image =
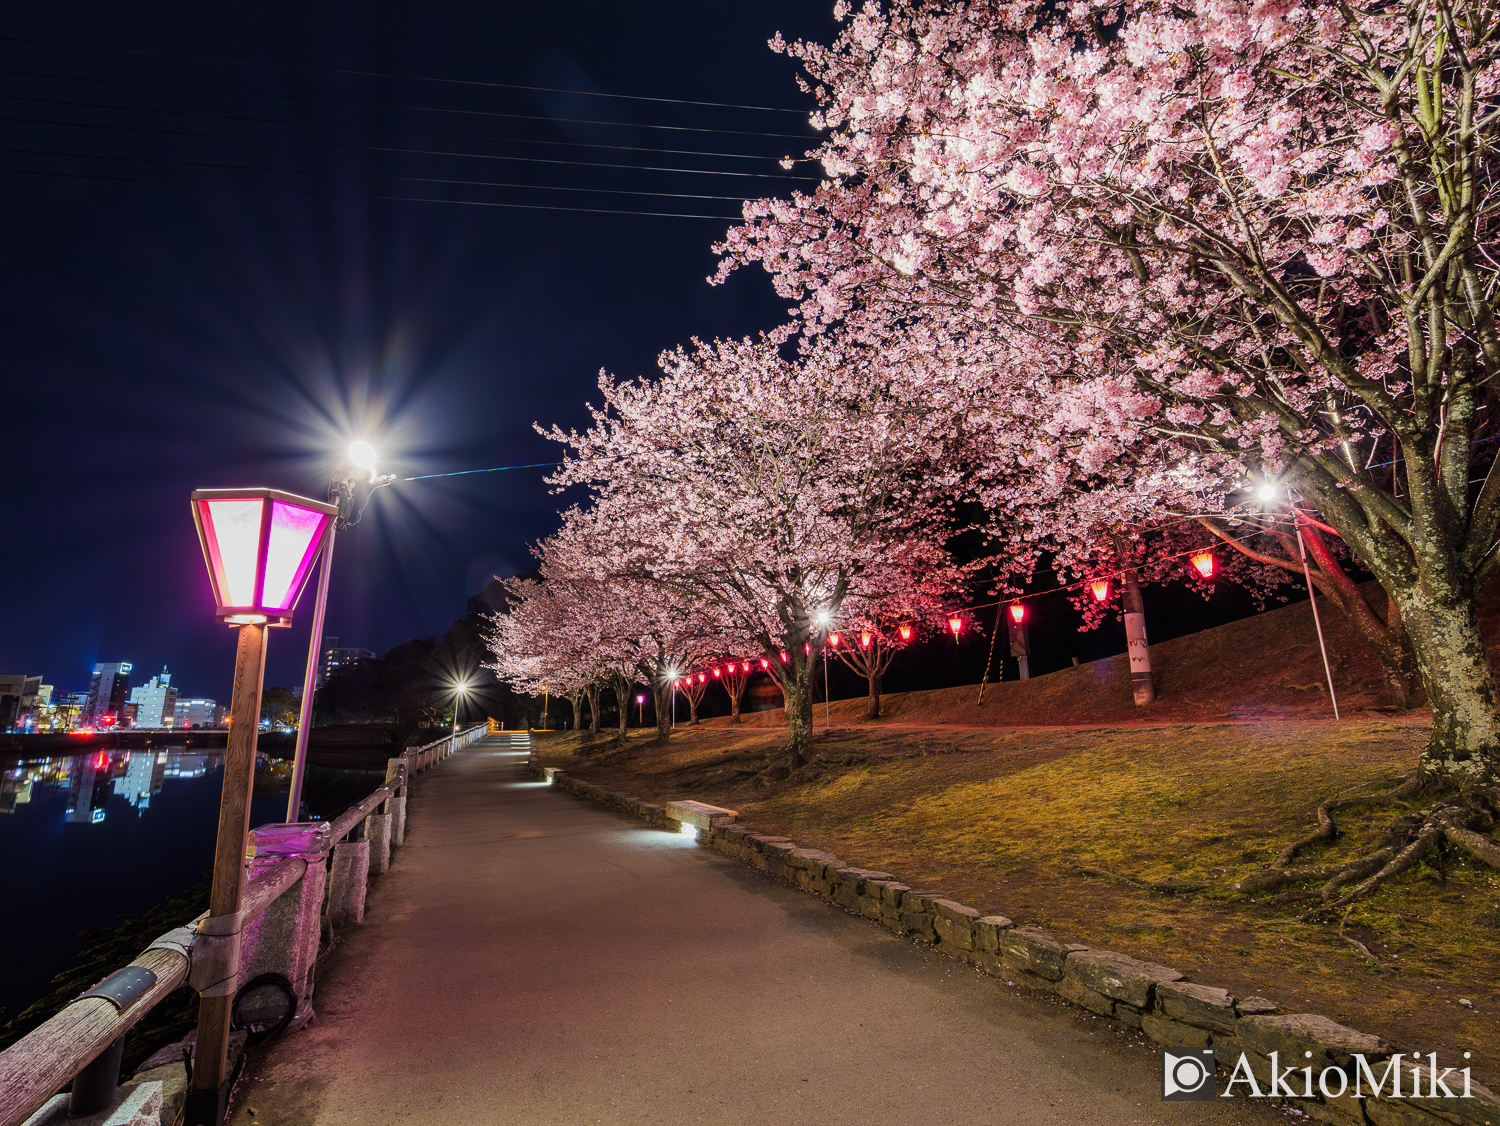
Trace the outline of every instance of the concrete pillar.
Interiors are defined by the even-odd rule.
[[[365,819],[365,834],[369,848],[369,870],[371,874],[383,874],[388,870],[390,861],[391,841],[391,816],[387,814],[372,814]]]
[[[405,811],[406,801],[406,781],[407,777],[405,760],[401,758],[390,758],[387,765],[386,782],[395,784],[395,793],[385,804],[385,812],[392,816],[391,840],[394,847],[404,844]]]
[[[289,857],[300,857],[308,863],[302,879],[273,902],[260,916],[244,925],[237,988],[262,973],[277,973],[290,981],[298,1005],[288,1031],[302,1027],[311,1019],[314,970],[321,936],[321,915],[326,888],[330,825],[324,821],[261,826],[250,833],[251,856],[249,878]],[[277,1011],[286,1002],[275,991],[267,990],[263,1000],[270,1011]],[[240,1011],[247,1019],[256,1020],[254,993],[246,997]]]
[[[329,922],[335,928],[362,922],[364,912],[370,856],[368,840],[342,842],[334,846],[328,901]]]

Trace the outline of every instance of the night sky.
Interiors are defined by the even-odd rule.
[[[10,10],[0,23],[0,186],[7,230],[0,270],[0,479],[8,502],[0,564],[0,672],[40,673],[61,692],[84,689],[94,661],[133,660],[137,684],[166,664],[183,694],[229,698],[233,631],[217,624],[186,498],[194,488],[265,485],[322,498],[332,465],[352,438],[367,437],[382,453],[381,471],[406,476],[542,461],[558,455],[531,424],[581,425],[600,367],[631,376],[652,371],[657,353],[692,337],[758,332],[786,316],[763,274],[748,271],[713,289],[711,245],[727,221],[414,202],[416,198],[734,217],[739,198],[792,188],[789,180],[646,171],[645,166],[786,175],[769,157],[802,154],[812,137],[791,61],[766,48],[772,34],[828,40],[835,32],[830,3],[485,4],[430,0],[421,3],[83,4],[62,2]],[[488,579],[528,568],[527,544],[554,530],[556,504],[536,469],[400,484],[377,493],[362,523],[339,541],[326,632],[375,651],[445,630]],[[272,633],[267,684],[299,683],[311,613],[309,596],[297,627]],[[413,76],[803,110],[786,113],[421,81]],[[567,187],[733,198],[702,199],[557,190]]]

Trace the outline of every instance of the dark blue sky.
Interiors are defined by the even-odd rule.
[[[0,671],[40,673],[63,692],[83,688],[94,660],[134,660],[141,679],[166,663],[183,692],[229,697],[232,631],[216,624],[186,500],[191,489],[259,483],[321,498],[332,462],[353,437],[368,436],[384,453],[382,469],[402,476],[544,460],[557,452],[530,429],[534,421],[580,425],[599,367],[630,375],[653,371],[656,353],[690,338],[767,329],[785,313],[763,274],[745,272],[724,288],[705,284],[724,222],[406,202],[388,195],[732,216],[733,201],[554,190],[563,187],[741,197],[791,187],[785,180],[646,171],[641,166],[783,174],[767,157],[804,152],[811,134],[800,115],[337,74],[342,69],[764,106],[805,107],[790,61],[767,50],[770,35],[832,37],[831,3],[484,4],[455,2],[106,5],[63,1],[0,17],[0,203],[8,219],[0,275],[0,477],[8,500],[0,565]],[[534,470],[399,485],[378,494],[364,521],[338,544],[327,632],[376,651],[445,629],[488,577],[529,567],[527,544],[552,530],[556,503]],[[310,613],[272,636],[268,684],[298,682]],[[300,64],[306,70],[234,65],[224,59]]]

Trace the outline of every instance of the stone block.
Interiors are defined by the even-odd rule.
[[[1002,977],[1007,983],[1038,992],[1056,993],[1058,985],[1057,981],[1037,975],[1016,967],[1014,963],[1002,957]]]
[[[1348,1028],[1317,1014],[1285,1014],[1242,1017],[1236,1023],[1235,1038],[1248,1049],[1266,1057],[1275,1050],[1283,1060],[1304,1061],[1304,1051],[1312,1051],[1314,1062],[1325,1057],[1345,1067],[1351,1063],[1353,1055],[1361,1054],[1371,1061],[1386,1058],[1389,1046],[1378,1037]]]
[[[329,888],[328,912],[331,924],[335,927],[359,924],[364,918],[369,861],[369,841],[343,841],[334,846]]]
[[[1178,971],[1158,964],[1141,961],[1112,951],[1087,950],[1067,954],[1066,972],[1069,977],[1076,977],[1085,987],[1143,1010],[1152,1007],[1154,986],[1159,982],[1179,981],[1184,976]]]
[[[1108,1016],[1113,1015],[1114,1003],[1112,999],[1082,985],[1075,977],[1065,977],[1055,986],[1058,995],[1073,1003],[1098,1014]]]
[[[937,935],[934,926],[934,918],[931,914],[921,913],[903,912],[901,916],[901,924],[900,929],[912,935],[920,937],[930,942],[936,941]]]
[[[856,909],[865,917],[873,919],[879,919],[881,915],[882,901],[878,896],[864,895],[857,898]]]
[[[56,1095],[25,1122],[25,1126],[160,1126],[163,1101],[163,1085],[159,1082],[141,1082],[121,1086],[113,1106],[96,1114],[75,1118],[68,1118],[69,1094]]]
[[[999,932],[999,948],[1008,970],[1030,973],[1054,981],[1063,979],[1066,950],[1041,928],[1022,927]]]
[[[952,948],[963,951],[970,951],[974,949],[973,932],[968,920],[956,921],[949,914],[939,912],[933,919],[933,925],[939,940],[944,948]]]
[[[1114,1015],[1116,1019],[1126,1026],[1137,1030],[1141,1029],[1144,1014],[1133,1006],[1116,1001]]]
[[[841,880],[831,889],[831,898],[840,905],[853,910],[858,910],[859,896],[854,882]]]
[[[1165,1047],[1210,1047],[1210,1035],[1206,1029],[1171,1019],[1155,1013],[1143,1013],[1140,1018],[1140,1028],[1152,1041]]]
[[[989,952],[975,951],[972,960],[973,964],[990,976],[1001,978],[1005,976],[1001,960],[996,954]]]
[[[1000,949],[1000,932],[1011,929],[1013,925],[1011,920],[1002,916],[986,916],[977,919],[974,924],[975,943],[976,949],[989,953],[998,953]]]
[[[1280,1012],[1280,1007],[1274,1001],[1261,997],[1250,997],[1238,1000],[1235,1005],[1236,1012],[1241,1016],[1262,1015],[1274,1014]]]
[[[1236,1020],[1233,997],[1226,990],[1185,982],[1158,982],[1155,992],[1157,1007],[1168,1018],[1228,1035],[1236,1032]]]

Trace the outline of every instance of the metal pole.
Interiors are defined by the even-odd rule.
[[[828,659],[828,642],[825,636],[823,647],[823,657],[825,684],[825,731],[831,731],[831,706],[829,702]]]
[[[1309,597],[1320,647],[1332,705],[1336,721],[1340,720],[1340,716],[1329,662],[1317,604],[1316,591],[1311,578],[1305,545],[1301,529],[1301,510],[1294,505],[1297,539],[1305,576],[1309,591]]]
[[[236,990],[240,945],[240,918],[246,870],[244,856],[250,816],[268,626],[263,623],[250,623],[239,626],[236,662],[208,918],[199,925],[198,933],[206,948],[205,959],[221,978],[202,986],[191,1085],[187,1103],[186,1126],[218,1126],[224,1119],[228,1089],[228,1052],[232,1001]]]
[[[287,823],[300,821],[301,794],[305,775],[306,761],[312,723],[316,678],[321,656],[321,646],[337,521],[332,521],[327,530],[320,570],[306,670],[304,676],[300,713],[288,802]]]

